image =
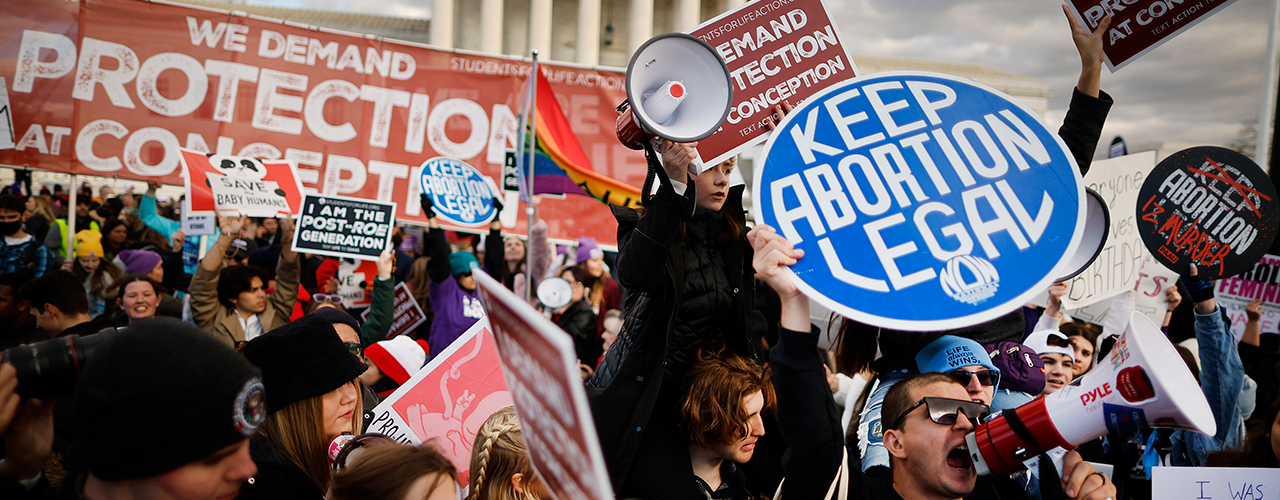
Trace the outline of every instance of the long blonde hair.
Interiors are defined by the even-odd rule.
[[[532,500],[537,498],[530,491],[528,486],[534,484],[536,477],[520,427],[520,423],[513,406],[506,406],[490,416],[478,431],[472,450],[469,477],[470,492],[466,500]],[[523,474],[525,487],[524,496],[517,493],[510,478],[517,473]]]
[[[35,214],[40,214],[44,216],[48,224],[54,225],[57,218],[54,214],[50,202],[42,196],[32,196],[30,198],[36,206],[32,213]]]
[[[259,432],[316,484],[320,490],[327,490],[331,477],[331,468],[327,458],[328,436],[324,436],[323,419],[323,394],[294,402],[267,416]],[[351,433],[357,435],[361,433],[363,409],[363,400],[357,379],[347,383],[356,384],[357,396],[353,416]]]

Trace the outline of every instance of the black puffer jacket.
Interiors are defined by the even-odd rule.
[[[622,485],[647,482],[640,478],[654,478],[656,482],[672,483],[681,493],[696,492],[692,482],[663,480],[660,469],[691,472],[686,446],[679,439],[660,463],[645,459],[654,448],[652,441],[665,441],[675,434],[673,408],[678,395],[679,378],[667,374],[673,370],[666,363],[677,316],[688,303],[684,295],[688,265],[679,226],[694,217],[695,185],[691,183],[683,196],[675,194],[666,180],[649,203],[643,216],[630,208],[612,207],[619,224],[619,255],[616,268],[618,282],[630,290],[624,309],[624,324],[618,337],[598,367],[587,388],[596,425],[613,484],[620,498],[629,495]],[[753,341],[747,337],[753,294],[752,250],[744,237],[732,242],[716,243],[710,250],[717,254],[731,302],[725,324],[718,325],[724,344],[741,356],[759,360]],[[744,186],[731,187],[721,213],[742,213],[741,197]],[[675,496],[660,493],[639,495],[647,499]],[[696,348],[696,343],[683,338],[681,348]],[[645,457],[637,458],[637,449]]]

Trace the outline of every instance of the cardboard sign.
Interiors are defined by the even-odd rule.
[[[571,337],[486,273],[476,272],[475,276],[497,343],[507,384],[511,391],[533,463],[553,497],[563,500],[612,500],[613,494],[576,361],[576,355]]]
[[[16,143],[16,139],[12,116],[12,110],[9,101],[8,89],[4,78],[0,76],[0,150],[13,149]]]
[[[371,287],[377,275],[377,265],[375,261],[365,260],[351,262],[347,259],[341,259],[337,280],[338,278],[338,294],[342,296],[342,305],[348,309],[366,307],[371,304],[371,294],[367,292],[368,287]]]
[[[422,163],[420,180],[422,192],[431,197],[437,216],[448,222],[464,226],[476,226],[488,223],[498,213],[492,201],[498,192],[491,178],[485,176],[465,161],[437,156]]]
[[[1158,164],[1140,189],[1138,203],[1138,229],[1146,246],[1160,263],[1181,275],[1188,275],[1190,264],[1197,263],[1199,278],[1211,280],[1232,276],[1249,269],[1264,256],[1275,238],[1280,221],[1280,210],[1275,189],[1266,173],[1241,153],[1218,147],[1195,147],[1175,153]]]
[[[1113,17],[1104,40],[1104,53],[1108,68],[1114,72],[1185,31],[1234,2],[1236,0],[1199,0],[1193,1],[1171,0],[1071,0],[1067,3],[1079,22],[1089,31],[1095,30],[1102,18],[1111,13]]]
[[[468,483],[471,454],[476,434],[491,414],[513,402],[502,375],[498,355],[488,321],[482,318],[373,410],[374,417],[367,431],[385,434],[404,443],[414,444],[430,442],[448,458],[459,471],[458,482],[464,489]]]
[[[190,214],[197,216],[237,216],[266,217],[271,218],[296,214],[301,207],[302,189],[291,160],[261,160],[256,158],[203,153],[181,147],[179,157],[185,173],[184,182],[191,208]]]
[[[1280,256],[1266,255],[1250,269],[1236,276],[1219,280],[1216,284],[1215,294],[1218,304],[1224,308],[1231,321],[1231,329],[1238,339],[1242,336],[1247,321],[1246,306],[1255,299],[1263,299],[1260,323],[1262,333],[1280,331]]]
[[[1139,272],[1132,290],[1133,310],[1141,313],[1157,325],[1162,325],[1168,306],[1166,298],[1167,288],[1176,286],[1178,275],[1158,264],[1147,252],[1147,260]],[[1112,302],[1116,300],[1125,300],[1125,296],[1121,294],[1078,308],[1064,308],[1064,312],[1071,317],[1099,325],[1104,325],[1112,310]]]
[[[303,201],[302,208],[292,244],[295,251],[314,254],[376,261],[384,250],[389,248],[395,222],[396,204],[350,198],[307,194]]]
[[[1018,308],[1060,276],[1056,271],[1076,249],[1083,230],[1084,192],[1074,159],[1063,142],[1030,111],[1011,98],[979,84],[944,75],[917,73],[881,73],[835,85],[809,99],[788,115],[767,143],[753,181],[754,220],[769,224],[806,253],[787,273],[804,293],[834,311],[864,323],[901,330],[940,330],[977,324]]]
[[[854,64],[840,39],[838,27],[820,0],[794,0],[790,2],[752,2],[710,20],[687,32],[712,45],[727,63],[733,87],[733,103],[725,122],[717,133],[699,142],[698,150],[706,165],[716,165],[764,139],[768,133],[765,123],[773,118],[773,106],[787,100],[795,106],[831,84],[857,76]]]
[[[394,306],[393,321],[385,338],[388,339],[411,332],[426,320],[426,316],[409,289],[407,283],[401,282],[394,287]],[[372,309],[366,309],[361,316],[362,320],[367,322]]]
[[[1280,472],[1273,468],[1184,467],[1157,466],[1152,468],[1152,487],[1151,498],[1165,500],[1263,500],[1269,498],[1280,490]]]
[[[1095,161],[1083,180],[1086,186],[1100,194],[1110,210],[1110,231],[1108,239],[1097,259],[1080,274],[1068,281],[1068,291],[1063,300],[1063,309],[1081,308],[1132,289],[1149,254],[1137,229],[1137,216],[1134,210],[1139,190],[1155,165],[1155,152],[1144,152],[1111,159]]]

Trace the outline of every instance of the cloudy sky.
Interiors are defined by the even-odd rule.
[[[1163,140],[1226,145],[1239,141],[1244,123],[1257,124],[1261,102],[1271,2],[1267,0],[1235,0],[1230,6],[1114,74],[1104,69],[1103,86],[1116,100],[1103,135],[1104,144],[1116,135],[1124,136],[1131,146]],[[1060,122],[1079,71],[1079,58],[1072,43],[1067,23],[1056,0],[823,0],[836,19],[849,52],[982,63],[1047,80],[1055,94],[1050,103],[1050,123]],[[250,3],[329,9],[410,17],[430,17],[430,0],[246,0]]]

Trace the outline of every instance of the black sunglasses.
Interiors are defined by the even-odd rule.
[[[982,386],[995,386],[999,384],[1000,378],[1000,372],[989,369],[985,369],[977,371],[967,371],[963,369],[956,369],[945,373],[967,387],[969,383],[975,375]]]
[[[468,270],[458,275],[459,278],[464,278],[473,276],[472,275],[472,271]]]
[[[970,401],[936,397],[925,397],[914,404],[893,421],[893,425],[887,429],[899,429],[902,422],[907,416],[922,405],[926,406],[931,420],[938,424],[950,426],[955,424],[962,412],[975,426],[989,413],[990,407],[984,404]]]
[[[1048,334],[1045,340],[1046,344],[1050,346],[1061,347],[1073,347],[1069,339],[1069,338],[1055,334]]]

